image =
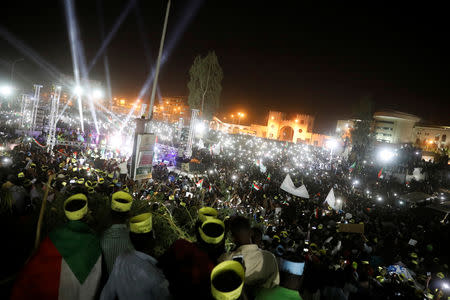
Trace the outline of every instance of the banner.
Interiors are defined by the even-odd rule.
[[[338,232],[357,233],[359,233],[363,234],[364,232],[364,224],[338,224]]]
[[[309,199],[309,194],[307,190],[305,185],[303,185],[301,186],[295,190],[296,196]]]
[[[303,185],[297,189],[291,179],[289,174],[287,174],[285,178],[280,187],[283,190],[293,195],[303,198],[309,198],[309,195],[305,186]]]
[[[136,166],[135,180],[139,180],[151,178],[153,161],[154,153],[154,148],[156,140],[156,135],[152,134],[138,134],[138,152]]]

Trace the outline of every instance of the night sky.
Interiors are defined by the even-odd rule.
[[[263,122],[268,109],[316,114],[316,131],[325,133],[334,128],[337,119],[351,117],[353,105],[363,97],[371,96],[377,109],[394,109],[419,115],[427,121],[442,125],[450,125],[449,111],[450,88],[449,29],[445,7],[412,6],[411,2],[395,2],[398,6],[377,1],[371,6],[355,6],[349,2],[322,2],[316,6],[306,4],[298,5],[299,1],[242,1],[196,0],[192,1],[173,1],[166,40],[167,62],[162,66],[159,84],[162,96],[187,96],[188,70],[196,55],[214,50],[224,71],[221,113],[244,111],[248,114],[247,122]],[[130,12],[107,48],[113,95],[136,98],[157,56],[166,2],[158,0],[148,1],[140,0]],[[0,15],[0,29],[6,29],[61,72],[72,75],[72,62],[62,1],[10,1],[2,4]],[[51,80],[47,73],[0,36],[0,82],[10,79],[10,62],[23,56],[26,60],[16,64],[16,85],[29,90],[33,82],[48,84]],[[91,61],[101,44],[98,0],[88,1],[76,1],[76,9],[87,62]],[[102,1],[105,31],[108,33],[128,1]],[[90,74],[91,78],[105,82],[103,61],[101,57]]]

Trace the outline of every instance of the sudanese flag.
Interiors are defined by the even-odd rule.
[[[101,250],[98,238],[94,235],[89,227],[81,221],[70,221],[63,226],[51,232],[41,243],[36,254],[30,260],[20,274],[12,290],[11,299],[31,299],[35,300],[40,299],[93,299],[96,295],[100,282],[101,274]]]

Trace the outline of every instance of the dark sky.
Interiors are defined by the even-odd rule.
[[[353,106],[360,98],[371,95],[377,109],[395,109],[416,114],[426,120],[443,125],[450,125],[449,111],[450,87],[449,30],[445,6],[414,5],[409,2],[394,1],[398,6],[378,1],[364,6],[355,6],[349,2],[338,1],[322,2],[314,6],[293,1],[226,1],[214,0],[176,1],[172,4],[166,46],[171,47],[167,62],[162,66],[159,86],[163,96],[187,95],[188,70],[196,55],[215,50],[224,73],[221,112],[244,111],[248,113],[248,121],[262,122],[269,109],[291,112],[311,113],[316,115],[316,131],[325,132],[333,128],[337,119],[351,116]],[[146,1],[138,0],[138,9],[132,9],[108,46],[108,52],[113,94],[133,98],[137,96],[156,57],[159,44],[166,2],[161,0]],[[9,1],[0,11],[0,25],[38,53],[45,60],[63,73],[72,74],[72,63],[65,18],[63,1]],[[0,36],[0,81],[8,80],[10,72],[10,61],[25,56],[25,61],[16,64],[18,84],[27,89],[34,82],[48,83],[51,79],[39,66]],[[98,0],[86,1],[76,1],[76,10],[87,61],[91,61],[101,44]],[[106,33],[110,30],[128,1],[102,1]],[[101,57],[90,75],[94,79],[104,81],[104,69]]]

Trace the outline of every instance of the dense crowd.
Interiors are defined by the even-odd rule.
[[[414,207],[399,201],[397,196],[416,189],[437,192],[437,188],[425,183],[398,184],[387,176],[379,176],[377,163],[369,160],[355,164],[322,148],[212,132],[196,145],[191,159],[177,158],[175,168],[164,158],[153,167],[152,179],[136,182],[128,177],[129,162],[117,153],[86,147],[82,149],[58,145],[51,155],[36,142],[21,140],[12,150],[3,152],[0,182],[2,186],[1,199],[2,226],[7,244],[2,250],[6,263],[1,272],[3,286],[12,299],[334,299],[444,299],[450,296],[449,269],[449,223],[442,214],[423,207]],[[298,197],[279,188],[289,173],[295,186],[305,186],[309,197]],[[44,198],[46,205],[42,217],[41,239],[33,251],[33,241]],[[341,203],[340,207],[331,207],[325,200],[332,189]],[[405,162],[405,167],[414,166],[415,160]]]

